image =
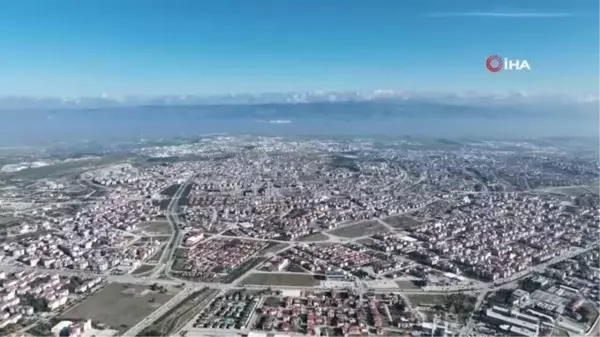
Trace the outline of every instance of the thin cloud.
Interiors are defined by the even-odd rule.
[[[452,13],[431,13],[426,16],[433,17],[478,17],[501,18],[558,18],[571,17],[575,15],[573,13],[559,12],[456,12]]]

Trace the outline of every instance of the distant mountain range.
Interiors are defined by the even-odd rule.
[[[106,97],[71,100],[58,99],[0,98],[0,144],[44,143],[50,141],[72,141],[84,139],[106,140],[111,138],[152,137],[165,137],[182,134],[223,133],[291,134],[374,134],[397,135],[509,137],[570,136],[598,136],[598,101],[595,97],[531,96],[519,93],[493,95],[420,94],[377,91],[368,93],[330,93],[235,95],[209,98],[192,96],[114,99]]]
[[[376,90],[367,92],[311,92],[289,93],[239,94],[212,96],[185,95],[143,96],[128,96],[116,97],[105,95],[94,97],[61,98],[45,97],[28,97],[8,96],[0,97],[0,110],[15,109],[69,109],[102,108],[148,106],[179,106],[220,105],[277,104],[287,104],[357,102],[383,101],[392,102],[424,102],[445,104],[490,105],[536,104],[551,102],[564,104],[587,103],[598,103],[598,96],[580,96],[576,97],[563,95],[528,95],[520,92],[504,93],[431,93],[383,90]]]

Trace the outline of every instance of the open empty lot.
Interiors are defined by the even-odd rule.
[[[567,332],[567,331],[557,327],[554,327],[552,334],[552,337],[570,337],[569,332]],[[594,336],[593,334],[592,336]]]
[[[596,182],[596,183],[589,186],[588,189],[590,192],[591,193],[596,194],[596,195],[600,194],[600,182]]]
[[[410,217],[403,215],[395,215],[397,216],[392,216],[382,219],[385,222],[395,228],[402,229],[407,229],[415,226],[419,224],[420,224],[420,222]]]
[[[174,196],[179,189],[181,185],[177,184],[175,184],[168,187],[161,192],[161,194],[166,196],[170,197]]]
[[[253,273],[243,280],[242,279],[241,284],[258,285],[268,285],[291,286],[313,286],[318,285],[321,281],[316,280],[313,275],[309,275],[281,273]]]
[[[300,238],[296,241],[306,242],[315,241],[326,241],[330,238],[328,236],[322,233],[318,232]]]
[[[121,332],[126,331],[165,303],[176,294],[180,290],[172,289],[168,289],[167,293],[163,293],[151,291],[149,286],[127,284],[111,283],[70,310],[62,314],[59,318],[64,320],[73,319],[90,319],[94,322],[106,324],[112,328]]]
[[[418,281],[404,280],[398,280],[400,281],[396,281],[400,289],[407,290],[414,290],[423,289],[419,286],[418,285]]]
[[[150,222],[146,222],[138,224],[137,227],[138,229],[150,234],[171,234],[172,228],[168,221],[148,221]]]
[[[575,197],[584,195],[589,194],[598,194],[599,187],[597,183],[593,184],[586,186],[573,186],[557,187],[553,187],[539,188],[533,191],[540,193],[544,193],[559,194],[565,195],[571,197]]]
[[[358,240],[354,242],[362,245],[371,245],[375,243],[375,240],[374,240],[370,238],[363,238]]]
[[[141,274],[149,272],[153,270],[155,266],[154,264],[142,264],[142,265],[135,269],[132,274],[135,275]]]
[[[381,224],[375,220],[367,220],[369,221],[364,221],[354,224],[334,229],[328,232],[333,235],[340,237],[348,238],[352,238],[372,235],[379,232],[385,232],[389,231],[388,228]]]
[[[21,223],[20,222],[21,219],[15,217],[9,216],[0,216],[0,228],[3,227],[10,227],[17,226]]]
[[[264,256],[269,256],[274,254],[290,246],[286,243],[278,243],[270,242],[270,244],[266,247],[261,250],[261,255]]]
[[[433,305],[443,305],[446,303],[446,299],[445,295],[439,294],[417,294],[413,295],[411,294],[407,296],[409,300],[413,306],[426,305],[424,306]]]

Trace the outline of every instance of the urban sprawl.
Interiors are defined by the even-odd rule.
[[[0,177],[0,335],[23,336],[370,336],[599,336],[598,309],[600,302],[598,159],[564,140],[464,141],[412,139],[329,139],[215,135],[176,144],[148,145],[141,143],[133,149],[67,158],[46,154],[4,154]]]

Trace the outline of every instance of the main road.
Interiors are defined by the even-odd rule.
[[[127,337],[136,336],[153,323],[164,315],[170,310],[178,305],[182,302],[189,296],[193,293],[194,289],[186,288],[180,292],[164,304],[127,331],[121,336]]]
[[[172,260],[181,240],[181,231],[179,225],[179,209],[180,211],[179,200],[185,191],[191,184],[196,175],[192,175],[185,183],[181,184],[175,194],[171,198],[171,200],[165,212],[168,223],[172,226],[172,234],[159,259],[151,274],[151,278],[157,278],[160,273],[166,268],[168,271]]]
[[[81,271],[71,270],[64,270],[46,269],[28,266],[6,265],[0,264],[0,271],[8,272],[33,271],[48,274],[57,274],[63,276],[70,277],[77,276],[83,278],[103,277],[107,282],[113,282],[127,284],[149,285],[156,284],[167,286],[182,286],[186,289],[201,289],[206,287],[223,290],[242,289],[263,290],[269,288],[276,290],[291,289],[314,289],[312,290],[326,289],[326,287],[314,286],[293,286],[271,285],[267,284],[263,285],[247,285],[232,283],[227,283],[201,282],[167,279],[161,278],[139,277],[131,275],[112,275]],[[461,292],[472,292],[481,290],[476,287],[468,289],[454,289],[442,290],[438,289],[424,290],[405,290],[389,287],[391,288],[376,288],[368,290],[377,293],[383,293],[396,292],[420,294],[424,293],[431,294],[441,294]],[[347,284],[341,284],[340,288],[347,288]]]

